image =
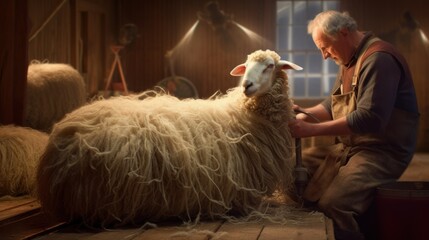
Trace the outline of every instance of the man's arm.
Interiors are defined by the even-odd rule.
[[[293,137],[298,137],[303,138],[301,137],[322,136],[330,136],[351,135],[352,131],[348,124],[346,117],[345,116],[334,120],[326,121],[318,123],[310,123],[305,121],[301,119],[292,120],[288,123]]]
[[[294,106],[294,110],[300,112],[306,112],[304,113],[299,113],[296,116],[297,119],[299,119],[303,120],[307,122],[311,122],[315,123],[318,122],[322,122],[330,120],[332,120],[331,115],[328,111],[322,104],[319,104],[309,108],[300,108],[300,107],[296,105]],[[304,114],[308,112],[308,116],[307,114]],[[316,118],[318,119],[314,119],[314,117]]]

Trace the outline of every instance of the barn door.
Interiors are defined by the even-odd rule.
[[[105,28],[106,14],[102,6],[92,4],[85,0],[78,0],[76,6],[76,40],[77,42],[76,65],[79,71],[83,76],[85,80],[87,92],[90,97],[96,95],[103,87],[105,71],[105,52],[106,46],[105,42],[106,36]]]

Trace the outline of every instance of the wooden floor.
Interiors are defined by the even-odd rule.
[[[294,208],[286,222],[278,223],[274,223],[267,220],[252,222],[210,221],[202,222],[196,225],[186,225],[182,223],[174,222],[163,223],[156,226],[151,225],[143,226],[139,228],[127,228],[103,230],[88,229],[78,224],[68,224],[64,222],[59,222],[51,220],[40,211],[40,206],[37,200],[27,196],[19,198],[0,198],[0,240],[19,239],[62,240],[81,239],[106,240],[111,239],[131,239],[135,240],[142,239],[151,239],[155,240],[166,239],[182,240],[183,239],[203,240],[214,239],[280,239],[293,239],[312,240],[333,239],[332,222],[321,213],[307,210]]]
[[[332,221],[319,212],[315,212],[302,209],[295,209],[290,220],[282,223],[273,223],[269,221],[232,223],[228,221],[214,221],[202,222],[196,225],[187,226],[180,223],[164,223],[157,226],[148,225],[137,228],[112,229],[103,231],[85,228],[77,224],[69,224],[52,220],[43,214],[40,210],[40,205],[36,199],[27,196],[18,198],[12,198],[7,196],[0,198],[0,240],[19,239],[55,240],[90,239],[94,240],[123,239],[131,240],[146,239],[172,239],[176,240],[189,239],[195,240],[236,239],[257,240],[268,239],[285,239],[320,240],[325,239],[334,240]],[[402,181],[429,181],[429,153],[418,153],[414,158],[410,165],[401,178]]]

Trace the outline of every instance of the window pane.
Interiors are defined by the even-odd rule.
[[[339,8],[339,2],[337,1],[325,1],[324,4],[324,10],[338,10]]]
[[[308,81],[308,95],[311,96],[320,96],[321,94],[321,78],[309,78]]]
[[[305,78],[299,77],[294,77],[293,80],[293,96],[298,97],[305,97]]]
[[[288,53],[277,53],[280,55],[281,59],[288,61],[292,61],[292,54]],[[292,62],[296,63],[295,61]]]
[[[340,0],[279,0],[277,3],[277,51],[283,59],[293,62],[303,67],[304,71],[288,71],[290,82],[290,91],[291,97],[305,98],[306,97],[322,97],[330,94],[339,67],[331,60],[324,60],[321,54],[313,42],[312,38],[307,32],[307,27],[308,21],[312,19],[320,12],[328,9],[339,10]]]
[[[298,54],[297,53],[292,55],[294,56],[289,60],[296,64],[304,68],[304,69],[302,70],[307,71],[308,66],[307,68],[306,64],[307,66],[306,61],[306,55],[304,54]],[[304,73],[302,71],[300,71],[302,72],[296,72],[300,74]]]
[[[308,69],[307,69],[309,73],[319,73],[319,75],[322,71],[322,63],[323,59],[322,59],[320,54],[309,54],[308,57],[309,55]]]
[[[308,35],[306,26],[293,26],[292,29],[292,49],[289,50],[295,50],[293,51],[300,50],[306,50],[314,48],[315,46],[310,35]]]
[[[292,4],[290,1],[278,1],[277,4],[277,24],[280,25],[286,26],[290,24],[289,22]]]
[[[307,21],[306,10],[306,1],[293,1],[293,20],[292,24],[303,24],[305,25]]]
[[[337,77],[326,77],[325,79],[324,77],[323,86],[324,84],[323,89],[323,96],[327,96],[330,95],[333,89],[332,89],[334,85],[336,78]]]
[[[280,26],[282,27],[278,27],[277,32],[277,49],[281,51],[288,50],[288,40],[289,40],[287,36],[288,36],[288,30],[287,32],[288,27],[286,26]]]
[[[309,1],[308,4],[308,13],[307,18],[309,19],[313,19],[316,15],[322,11],[322,5],[321,1]]]

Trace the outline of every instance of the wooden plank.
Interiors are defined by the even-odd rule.
[[[263,229],[263,224],[254,222],[243,223],[237,223],[225,222],[217,232],[222,235],[220,239],[225,240],[245,240],[258,239]]]
[[[83,239],[86,237],[96,234],[96,232],[86,229],[82,228],[78,225],[70,225],[66,226],[64,225],[63,227],[57,230],[49,232],[42,232],[38,234],[36,239],[39,240],[76,240]]]
[[[286,240],[326,240],[327,238],[325,219],[323,214],[318,212],[304,212],[299,214],[300,217],[284,224],[274,223],[267,222],[264,226],[262,233],[258,239],[261,240],[276,240],[280,238]]]
[[[110,239],[121,240],[127,240],[134,239],[134,237],[145,231],[144,229],[140,228],[132,228],[128,229],[120,229],[106,230],[102,232],[86,237],[79,239],[88,240],[105,240]],[[55,238],[56,239],[60,240],[61,239]]]
[[[18,197],[4,196],[0,198],[0,216],[2,211],[6,210],[25,204],[36,201],[36,199],[27,195],[27,196]]]
[[[325,216],[326,228],[327,236],[327,240],[335,240],[334,229],[334,225],[332,219],[329,218]]]
[[[100,231],[88,229],[77,225],[67,227],[37,238],[37,240],[103,240],[110,239],[121,240],[131,239],[135,240],[140,239],[148,240],[171,239],[179,240],[183,239],[200,240],[207,239],[217,234],[215,233],[222,223],[223,222],[204,222],[192,227],[181,226],[177,223],[163,223],[161,226],[148,229],[144,227],[138,228],[107,229]]]
[[[162,226],[150,229],[144,232],[132,240],[152,240],[169,239],[180,240],[184,239],[189,240],[206,240],[218,237],[216,232],[220,227],[222,225],[222,221],[211,221],[207,222],[201,222],[194,226],[183,226],[174,225],[166,226]]]
[[[39,202],[35,200],[31,201],[27,201],[21,200],[23,201],[18,201],[18,203],[12,203],[8,206],[10,207],[5,207],[3,211],[0,212],[0,226],[7,224],[9,222],[14,221],[18,218],[24,216],[28,216],[28,215],[36,212],[39,211],[40,207],[40,203]]]
[[[34,214],[10,223],[6,224],[0,226],[0,235],[2,240],[6,240],[23,239],[30,238],[39,234],[42,232],[48,231],[65,224],[63,222],[59,222],[52,219],[48,217],[44,214],[40,212]]]
[[[95,230],[86,228],[79,225],[71,225],[56,231],[43,236],[37,238],[37,240],[100,240],[113,239],[117,240],[124,239],[131,239],[139,234],[144,230],[140,228],[133,228],[113,229]]]

